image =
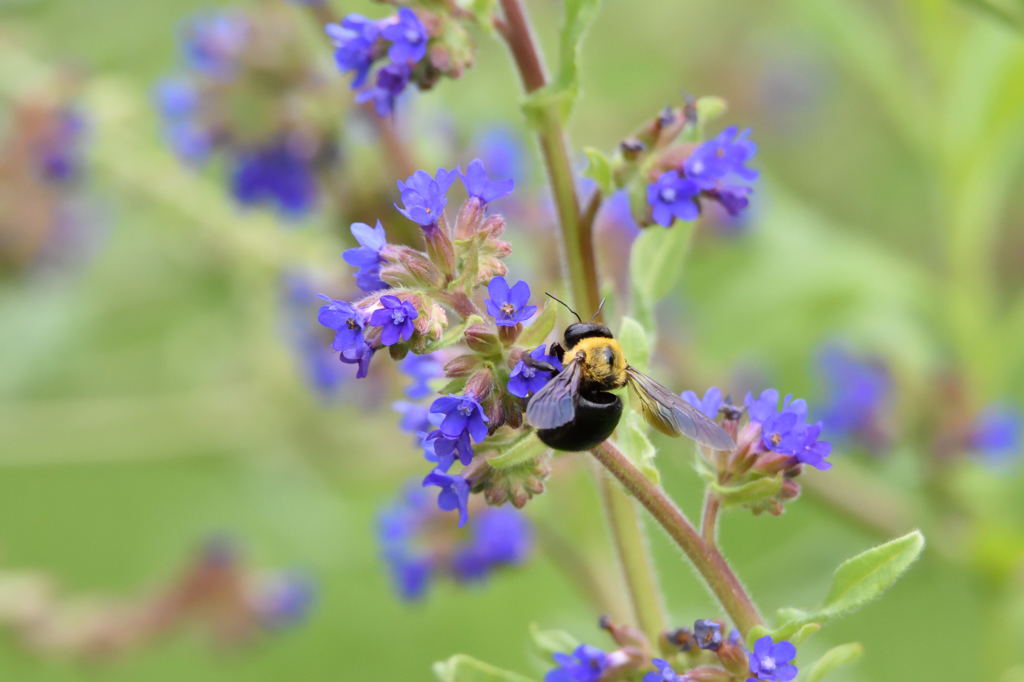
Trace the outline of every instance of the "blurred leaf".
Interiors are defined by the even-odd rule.
[[[457,654],[444,661],[436,662],[433,667],[433,671],[438,680],[442,682],[531,682],[529,678],[513,672],[502,670],[464,654]]]
[[[660,483],[660,474],[654,464],[657,451],[647,434],[647,427],[640,413],[634,410],[630,410],[624,424],[620,426],[616,433],[616,444],[631,461],[638,466],[649,479],[656,483]]]
[[[616,337],[629,364],[643,371],[647,370],[649,364],[652,344],[651,336],[638,321],[631,317],[625,316],[621,319],[620,328]]]
[[[578,73],[578,60],[581,43],[584,36],[595,16],[599,5],[599,0],[565,0],[565,14],[560,35],[560,62],[557,75],[550,83],[528,95],[523,105],[524,111],[530,121],[536,124],[543,118],[545,112],[552,111],[563,121],[568,118],[579,92]]]
[[[735,506],[754,503],[771,498],[782,488],[783,478],[780,474],[776,476],[759,478],[737,486],[721,485],[712,481],[709,486],[721,497],[724,506]]]
[[[824,677],[837,668],[855,661],[863,655],[863,646],[859,643],[848,643],[832,648],[812,665],[806,677],[806,682],[820,682]]]
[[[579,645],[579,641],[575,637],[569,633],[561,630],[542,630],[534,623],[530,623],[530,633],[532,641],[544,656],[548,659],[551,654],[572,651]]]
[[[606,197],[611,195],[616,189],[614,181],[614,172],[611,160],[600,150],[593,147],[585,147],[583,151],[586,155],[589,163],[584,171],[584,176],[593,179],[597,184],[598,188]]]
[[[459,4],[472,13],[479,24],[486,32],[493,35],[495,32],[494,21],[497,5],[497,0],[462,0]]]
[[[697,117],[697,130],[699,139],[704,140],[707,124],[713,122],[725,114],[728,108],[727,102],[723,98],[716,96],[704,96],[699,98],[696,103]]]
[[[643,231],[636,239],[633,245],[630,261],[630,270],[635,302],[638,309],[637,313],[642,321],[647,321],[655,304],[672,290],[681,277],[684,270],[683,266],[693,232],[693,224],[678,222],[669,229],[651,228]]]
[[[813,634],[821,629],[821,625],[817,623],[807,623],[798,629],[789,639],[794,645],[798,646]]]
[[[1017,31],[1024,29],[1024,4],[1019,3],[1015,6],[1011,3],[998,3],[991,0],[958,0],[959,3],[977,12],[981,15],[999,22]]]
[[[518,339],[518,343],[530,350],[545,342],[554,327],[557,316],[557,310],[554,305],[544,304],[540,313],[529,326],[525,328]]]

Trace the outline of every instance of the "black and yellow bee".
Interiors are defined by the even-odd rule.
[[[619,344],[605,324],[583,323],[578,314],[558,299],[554,299],[571,311],[579,321],[567,327],[564,333],[564,345],[552,344],[548,354],[562,357],[563,369],[529,400],[526,413],[527,421],[538,430],[538,437],[547,445],[557,450],[576,451],[591,449],[609,437],[619,422],[623,408],[621,399],[610,391],[627,385],[645,419],[656,429],[670,436],[684,435],[698,442],[720,450],[727,450],[735,446],[732,438],[714,421],[671,391],[629,365]],[[554,371],[554,367],[539,362],[538,368]]]

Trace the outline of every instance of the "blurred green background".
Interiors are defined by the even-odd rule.
[[[777,519],[733,512],[724,518],[723,547],[764,612],[817,602],[836,563],[898,532],[921,526],[931,545],[924,557],[883,600],[826,628],[801,647],[801,661],[846,641],[863,641],[868,653],[834,680],[1024,680],[1024,477],[1016,460],[993,467],[966,456],[937,465],[930,435],[951,416],[936,386],[951,373],[966,387],[965,413],[998,401],[1022,404],[1024,379],[1024,46],[1013,15],[953,2],[782,2],[607,0],[583,48],[580,98],[570,128],[575,145],[612,149],[632,128],[685,93],[721,95],[731,103],[727,122],[753,128],[762,172],[747,232],[733,239],[700,234],[677,290],[660,312],[663,377],[694,388],[728,383],[745,370],[811,401],[824,390],[813,359],[822,342],[837,338],[885,358],[895,378],[894,444],[879,456],[836,445],[833,471],[807,475],[883,516],[889,529],[871,528],[813,489]],[[529,655],[528,625],[567,629],[591,644],[603,644],[593,610],[541,547],[526,566],[502,572],[477,589],[437,584],[424,603],[406,606],[396,599],[374,542],[375,514],[422,465],[389,409],[365,411],[363,386],[349,384],[341,400],[325,406],[307,388],[281,331],[278,278],[281,266],[306,262],[348,277],[336,254],[345,245],[322,220],[282,229],[269,213],[238,211],[214,174],[190,174],[165,149],[149,99],[155,80],[178,68],[178,22],[210,2],[3,0],[0,4],[0,88],[6,97],[32,84],[31,69],[73,60],[88,72],[82,103],[89,117],[90,192],[97,212],[95,254],[63,272],[3,282],[0,301],[0,567],[49,573],[70,593],[134,593],[173,576],[203,538],[226,532],[258,568],[299,567],[315,578],[318,596],[307,623],[238,649],[222,651],[196,632],[184,632],[115,661],[86,664],[34,655],[0,635],[0,670],[10,680],[428,680],[430,663],[460,651],[540,678],[545,666]],[[408,127],[418,131],[436,116],[467,132],[498,124],[519,128],[519,85],[502,45],[482,34],[476,65],[461,78],[416,96]],[[583,544],[608,580],[616,579],[592,482],[575,455],[526,512]],[[711,602],[674,549],[655,531],[652,539],[672,615],[681,624],[715,613]],[[666,443],[659,461],[669,491],[695,514],[699,483],[678,443]],[[427,168],[466,162],[427,134],[409,140]],[[559,4],[529,3],[548,53],[553,55]],[[511,223],[516,263],[528,263],[546,244],[520,235]],[[381,8],[359,1],[340,9],[380,14]],[[542,175],[532,141],[527,151],[534,180]]]

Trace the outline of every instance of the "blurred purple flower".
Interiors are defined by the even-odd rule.
[[[682,398],[702,412],[705,415],[712,419],[716,419],[723,401],[722,392],[718,387],[709,387],[701,400],[694,391],[686,391],[682,393]]]
[[[608,656],[605,652],[595,647],[581,644],[574,651],[572,655],[561,653],[552,654],[557,666],[545,675],[544,682],[598,682],[609,665]]]
[[[411,73],[408,66],[404,64],[390,64],[379,69],[375,77],[375,84],[371,87],[357,93],[356,102],[363,103],[369,101],[373,103],[379,116],[388,116],[393,112],[397,97],[403,92],[409,81]]]
[[[316,179],[308,158],[295,152],[290,145],[280,141],[263,148],[240,153],[235,159],[232,177],[232,190],[237,200],[244,205],[255,205],[270,201],[283,215],[298,217],[309,211],[315,202],[317,191]]]
[[[676,170],[665,171],[655,182],[647,186],[647,201],[651,208],[653,221],[668,228],[676,219],[685,220],[695,220],[699,215],[699,209],[696,199],[699,192],[698,186],[692,181],[684,177]]]
[[[459,171],[462,182],[469,196],[478,198],[484,205],[495,200],[508,195],[513,191],[514,182],[512,178],[493,181],[488,179],[483,162],[478,158],[469,163],[465,173]]]
[[[450,511],[457,510],[459,515],[459,527],[464,526],[468,519],[468,506],[469,484],[462,476],[445,473],[439,469],[435,469],[424,478],[423,486],[436,486],[440,488],[437,499],[438,508],[444,511]]]
[[[426,54],[428,37],[426,29],[414,11],[405,7],[401,7],[391,23],[384,23],[380,33],[384,38],[392,43],[388,51],[388,58],[393,62],[400,64],[414,64],[420,61]]]
[[[354,76],[351,86],[354,89],[361,87],[365,82],[374,59],[373,48],[380,31],[378,23],[361,15],[352,13],[348,15],[338,24],[327,24],[325,30],[335,45],[335,60],[338,67],[342,72],[352,71]]]
[[[370,292],[388,288],[387,284],[380,279],[380,267],[383,262],[380,252],[386,244],[386,238],[384,229],[378,219],[375,228],[363,223],[354,223],[350,226],[351,234],[361,246],[343,251],[342,257],[348,265],[358,268],[355,278],[358,287],[365,292]]]

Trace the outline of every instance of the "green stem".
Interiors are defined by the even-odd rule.
[[[606,475],[601,475],[600,487],[613,537],[620,556],[621,566],[629,590],[636,620],[656,651],[661,636],[669,628],[646,534],[635,508],[635,503],[626,492]]]
[[[622,483],[652,515],[688,557],[710,590],[745,638],[754,626],[762,625],[763,621],[756,607],[727,562],[715,546],[705,542],[687,518],[662,489],[647,478],[617,447],[607,441],[592,450],[594,457]]]

